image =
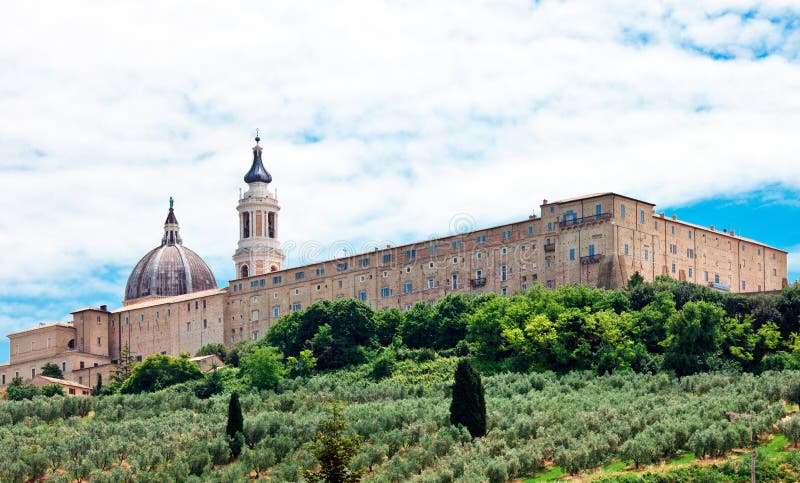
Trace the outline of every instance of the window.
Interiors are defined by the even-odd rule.
[[[2,385],[5,385],[6,383],[6,375],[4,374],[3,373],[1,377]]]
[[[602,205],[600,204],[596,204],[595,207],[596,215],[598,216],[602,214]]]
[[[36,373],[36,369],[35,368],[31,368],[31,377],[32,379],[35,378]]]
[[[294,303],[293,303],[291,307],[292,311],[296,312],[301,310],[301,304],[298,302]]]
[[[550,213],[554,213],[554,206],[551,206],[549,207]]]
[[[719,274],[715,274],[714,277],[714,283],[719,284],[720,282],[720,276]]]
[[[62,372],[66,372],[66,362],[64,361],[63,360],[61,364]]]
[[[744,252],[746,248],[746,247],[743,243],[742,247],[742,251]]]
[[[429,262],[428,264],[428,268],[433,269],[435,266],[434,262]]]
[[[645,224],[645,212],[644,210],[640,210],[640,224]]]
[[[382,277],[386,278],[387,276],[388,278],[388,273],[390,273],[386,270],[385,270],[383,271],[382,272]]]
[[[435,286],[435,280],[434,278],[430,278],[429,277],[427,287],[428,285],[428,289],[433,289]]]
[[[323,267],[319,267],[315,269],[315,272],[316,276],[320,276],[325,274],[325,270],[324,265]]]
[[[407,266],[406,268],[405,266],[405,273],[411,273],[411,266]]]
[[[338,280],[338,288],[342,288],[343,286],[343,280]]]
[[[360,275],[359,278],[359,282],[363,282],[362,283],[365,281],[365,277],[364,275]]]
[[[439,250],[439,246],[437,245],[432,245],[430,246],[429,247],[429,254],[433,256],[433,255],[437,255]]]
[[[254,322],[259,320],[259,311],[257,310],[252,310],[251,315],[251,321],[255,321]]]
[[[551,269],[552,267],[552,261],[551,259],[547,259],[546,262],[546,267],[547,269]]]
[[[157,311],[156,314],[156,315],[157,320],[160,316],[160,311]]]
[[[647,261],[649,260],[649,249],[645,248],[644,251],[644,260]]]
[[[476,258],[477,260],[481,260],[482,258],[482,254],[481,252],[477,252],[476,254]]]
[[[280,311],[279,306],[273,306],[273,316],[274,318],[278,318],[280,314]]]
[[[501,235],[502,241],[505,241],[511,239],[512,231],[513,230],[504,230]]]
[[[548,231],[552,231],[552,222],[548,222]]]
[[[203,319],[203,328],[205,329],[209,328],[208,327],[207,319]]]
[[[339,262],[338,264],[337,262],[336,269],[338,271],[342,271],[347,270],[348,266],[348,263],[346,262]]]
[[[528,284],[523,284],[522,283],[521,288],[523,291],[527,291],[528,287]]]
[[[503,255],[507,255],[508,251],[509,250],[505,247],[504,246],[501,250],[501,254]]]
[[[144,314],[141,314],[141,321],[144,321]]]
[[[393,262],[393,254],[389,253],[390,254],[383,254],[382,258],[382,262],[385,263],[389,263]]]
[[[626,215],[626,208],[624,203],[620,205],[620,217],[624,219]]]
[[[190,332],[191,330],[191,322],[187,322],[186,324],[186,328],[187,332]]]
[[[275,284],[280,284],[282,281],[282,276],[278,275],[279,276],[274,276],[272,279],[272,283]]]
[[[703,274],[703,280],[706,282],[710,281],[709,280],[709,275],[708,271],[704,271]]]
[[[757,248],[757,255],[759,255],[760,257],[761,253],[761,249],[759,248]]]
[[[412,293],[413,289],[413,287],[412,282],[405,282],[404,285],[404,293],[407,294]]]
[[[253,331],[252,336],[252,340],[257,340],[258,338],[258,331]]]
[[[676,265],[677,264],[673,263],[671,265],[671,271],[673,274],[676,273]]]
[[[672,254],[677,254],[677,245],[675,244],[670,244],[669,247],[669,252]]]
[[[97,337],[97,346],[101,346],[102,345],[101,342],[101,337]]]
[[[300,272],[295,272],[295,280],[299,280],[304,279],[304,272],[302,271],[298,271]]]
[[[687,230],[688,239],[692,239],[692,230]]]
[[[409,249],[411,250],[406,250],[405,254],[405,258],[408,259],[417,257],[416,256],[416,249]]]
[[[455,250],[461,249],[463,245],[462,240],[457,240],[452,242],[452,249]]]
[[[259,287],[258,286],[258,281],[256,280],[254,280],[250,282],[250,287],[251,289]],[[196,308],[197,310],[197,305]]]
[[[479,244],[486,243],[486,235],[481,235],[476,237],[476,243]]]
[[[452,289],[456,290],[458,287],[458,275],[457,273],[453,273],[451,283]]]
[[[658,221],[654,221],[654,230],[657,231],[658,231]]]
[[[689,267],[688,270],[688,276],[689,278],[693,278],[693,268]]]
[[[624,255],[629,255],[629,245],[630,244],[626,243],[624,245]]]
[[[452,262],[453,264],[457,264],[458,263],[458,259],[457,257],[453,257]]]
[[[692,259],[694,258],[694,249],[687,249],[687,258]]]
[[[382,287],[381,290],[381,297],[389,297],[390,295],[390,289],[387,287]]]
[[[315,286],[315,290],[318,291],[322,290],[321,289],[321,285],[319,284],[318,284]]]
[[[279,298],[279,294],[278,292],[274,292],[273,297],[273,298],[277,300]]]
[[[743,279],[741,283],[742,289],[742,291],[745,291],[746,289],[746,281],[744,280]]]
[[[260,281],[259,279],[259,285],[260,287],[264,287],[266,283],[266,281],[265,279],[261,279]],[[204,301],[204,309],[205,307],[205,299]]]
[[[775,260],[776,258],[776,254],[774,253],[772,253],[772,259]]]
[[[506,281],[507,279],[508,272],[507,265],[502,265],[501,268],[501,281]]]
[[[295,288],[294,291],[294,295],[299,295],[300,293],[300,288]]]
[[[254,303],[258,303],[258,296],[252,296],[251,299],[251,303],[256,304]]]
[[[773,268],[773,276],[777,276],[777,269],[775,268]]]
[[[359,262],[359,267],[368,267],[370,264],[370,259],[368,258],[361,258],[363,259],[359,259],[358,264]]]
[[[507,286],[506,288],[505,286],[501,288],[501,295],[506,296],[508,294],[507,291]]]
[[[360,301],[365,302],[367,299],[367,292],[364,290],[363,290],[359,292],[359,296],[358,297]]]
[[[569,251],[569,260],[575,260],[575,250],[574,248],[570,248]]]
[[[528,227],[528,234],[531,235],[533,234],[533,227],[534,226],[530,225]]]

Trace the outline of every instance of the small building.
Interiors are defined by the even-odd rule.
[[[88,386],[72,381],[40,375],[36,375],[32,380],[32,384],[40,388],[40,389],[48,385],[55,384],[59,385],[64,389],[64,393],[69,396],[90,396],[92,389]]]
[[[220,360],[218,356],[211,354],[212,355],[199,356],[190,358],[189,360],[195,363],[200,369],[203,373],[208,373],[224,366],[225,364]]]

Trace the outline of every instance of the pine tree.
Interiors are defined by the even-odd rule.
[[[238,394],[239,393],[233,392],[230,399],[228,411],[228,418],[226,432],[233,458],[237,458],[241,451],[243,443],[243,417]]]
[[[111,380],[112,380],[111,384],[118,387],[128,379],[136,362],[136,361],[130,350],[128,343],[126,342],[120,352],[119,362],[115,368]]]
[[[480,376],[466,359],[462,359],[458,364],[455,373],[452,401],[450,407],[450,420],[453,425],[463,424],[473,437],[480,437],[486,435],[486,411],[484,393]]]
[[[44,366],[41,367],[41,375],[54,378],[60,379],[64,379],[64,375],[61,369],[57,364],[51,362],[47,362]]]
[[[341,416],[338,405],[334,404],[331,409],[331,417],[321,422],[319,430],[311,447],[313,453],[319,462],[319,471],[313,471],[303,468],[301,472],[305,480],[310,483],[324,482],[353,483],[360,481],[365,469],[349,470],[348,465],[352,459],[356,455],[363,440],[359,435],[349,437],[342,434],[346,427],[346,422]]]

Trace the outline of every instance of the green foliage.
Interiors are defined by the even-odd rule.
[[[58,384],[48,384],[41,388],[40,394],[46,397],[61,396],[65,396],[64,390],[62,386]]]
[[[483,388],[480,376],[466,359],[462,359],[458,364],[455,373],[452,400],[450,406],[450,422],[454,425],[463,425],[468,429],[473,438],[485,436],[486,432],[486,407]]]
[[[22,401],[31,399],[40,394],[40,391],[38,387],[32,384],[24,385],[21,377],[14,377],[7,388],[6,393],[7,398],[12,401]]]
[[[664,366],[679,375],[693,374],[710,368],[710,362],[719,352],[722,339],[721,328],[725,312],[720,308],[710,303],[701,301],[686,303],[680,311],[668,320],[665,328],[667,336],[663,343],[665,350]]]
[[[282,363],[283,355],[276,348],[269,346],[265,346],[256,349],[242,356],[240,360],[240,366],[243,376],[255,387],[260,390],[275,389],[278,383],[283,377],[285,369]]]
[[[120,387],[120,393],[125,394],[132,394],[155,391],[190,380],[203,379],[203,374],[195,364],[184,357],[175,358],[165,355],[149,355],[142,363],[135,366],[130,375]]]
[[[224,344],[220,343],[210,343],[205,345],[198,350],[195,355],[196,356],[216,355],[223,363],[226,363],[228,351]]]
[[[298,357],[291,356],[287,357],[286,367],[287,367],[289,376],[293,378],[296,377],[310,377],[314,372],[317,365],[317,360],[310,349],[305,349],[300,352]]]
[[[362,441],[361,436],[348,436],[343,434],[347,426],[346,421],[342,418],[338,404],[333,404],[330,411],[330,417],[322,421],[311,448],[311,452],[318,461],[319,469],[315,471],[308,469],[302,469],[302,475],[309,483],[320,482],[359,482],[365,470],[361,469],[351,470],[348,466],[358,451]]]
[[[778,427],[781,433],[787,437],[792,443],[796,447],[800,441],[800,413],[795,413],[795,414],[782,420],[778,423]]]
[[[47,362],[44,366],[41,367],[41,375],[54,378],[60,379],[64,379],[64,375],[61,369],[57,364],[51,362]]]
[[[199,380],[193,388],[194,394],[200,399],[207,399],[215,395],[223,392],[225,388],[220,371],[216,368],[204,376],[204,378]]]
[[[231,394],[228,407],[228,416],[227,420],[226,431],[232,456],[235,458],[239,456],[244,440],[243,432],[244,428],[243,416],[238,393],[235,392]]]
[[[390,349],[384,351],[373,361],[370,373],[370,378],[375,381],[379,381],[392,376],[397,364],[395,352]]]
[[[128,342],[126,342],[121,349],[118,364],[114,367],[114,371],[111,378],[111,385],[117,388],[121,387],[127,380],[130,376],[136,364],[136,360],[130,350]]]

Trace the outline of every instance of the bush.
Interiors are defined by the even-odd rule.
[[[48,397],[59,396],[65,396],[64,390],[62,386],[58,384],[49,384],[44,386],[41,390],[41,395]]]
[[[484,395],[481,379],[468,360],[462,359],[457,366],[454,379],[453,394],[450,409],[450,420],[453,425],[463,424],[474,438],[486,435],[486,411]]]
[[[204,375],[197,366],[186,357],[175,358],[165,355],[148,355],[143,362],[134,367],[129,378],[121,386],[119,391],[123,394],[133,394],[156,391],[177,384],[191,380],[202,379]]]

